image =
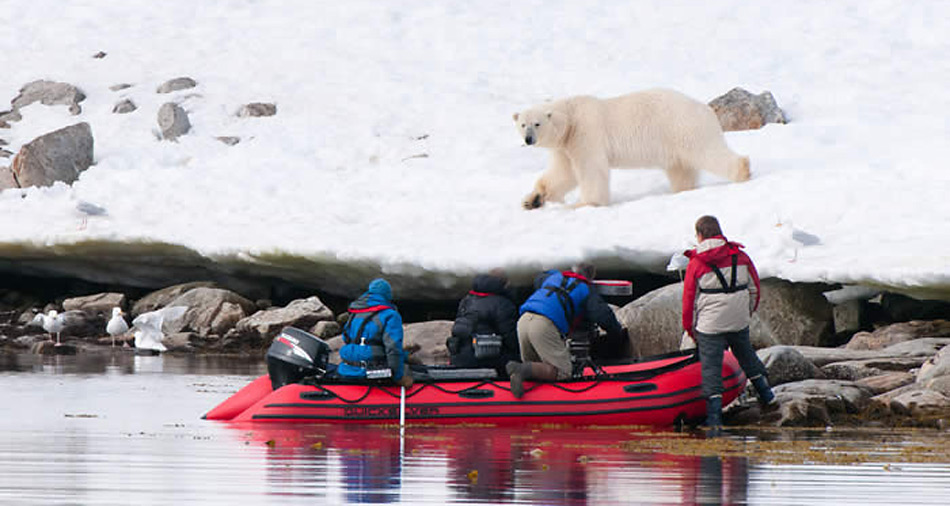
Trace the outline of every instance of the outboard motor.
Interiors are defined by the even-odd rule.
[[[294,327],[285,327],[273,340],[266,356],[268,370],[273,390],[277,390],[286,384],[295,383],[308,376],[321,377],[327,370],[330,347],[326,342],[309,333]]]

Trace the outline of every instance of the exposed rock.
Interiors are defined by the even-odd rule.
[[[67,310],[60,313],[63,323],[63,329],[61,332],[61,338],[70,337],[96,337],[105,334],[105,330],[106,320],[104,316],[93,314],[78,310]]]
[[[215,283],[208,281],[194,282],[175,285],[150,293],[140,299],[133,305],[132,314],[133,318],[143,313],[153,311],[169,305],[170,302],[191,290],[198,288],[218,288]]]
[[[880,350],[852,350],[844,348],[828,348],[805,346],[798,346],[794,348],[800,352],[809,360],[819,367],[835,362],[875,359],[910,357],[928,357],[934,355],[939,349],[950,344],[950,338],[921,338],[916,340],[899,343]]]
[[[681,320],[683,284],[679,283],[665,286],[650,292],[627,304],[617,311],[616,315],[621,324],[628,330],[631,348],[635,357],[645,357],[677,350],[683,333]]]
[[[95,59],[102,59],[106,57],[107,55],[108,54],[102,51],[100,51],[93,55],[94,60]]]
[[[10,151],[2,148],[0,148],[0,158],[8,158],[14,154]]]
[[[761,294],[759,307],[754,316],[750,331],[753,344],[757,349],[780,344],[793,345],[821,346],[833,335],[833,315],[832,306],[822,294],[827,290],[827,285],[807,283],[795,283],[773,278],[761,280]]]
[[[924,388],[938,392],[946,396],[950,397],[950,375],[943,375],[925,381],[922,385]]]
[[[235,328],[238,333],[253,340],[259,340],[268,345],[271,339],[279,333],[284,327],[291,326],[303,329],[310,329],[320,321],[334,321],[334,314],[316,295],[305,299],[298,299],[293,301],[285,307],[258,311],[238,322]]]
[[[129,113],[135,111],[137,107],[134,102],[130,99],[124,99],[116,104],[111,112],[118,114],[124,114]]]
[[[18,110],[36,102],[49,106],[54,105],[64,105],[68,106],[70,113],[76,115],[81,113],[79,102],[83,101],[86,97],[84,93],[71,84],[42,80],[30,82],[21,89],[19,95],[11,101],[14,110]]]
[[[12,170],[8,167],[0,166],[0,191],[7,189],[19,187],[13,174]]]
[[[277,111],[276,105],[272,103],[251,103],[243,106],[238,111],[237,116],[242,117],[261,117],[274,116]]]
[[[157,93],[163,94],[185,89],[193,88],[197,86],[197,82],[189,77],[178,77],[165,82],[156,89]]]
[[[750,130],[760,128],[768,123],[776,123],[783,124],[788,123],[785,114],[777,105],[771,92],[765,91],[758,95],[754,95],[746,90],[737,87],[711,101],[709,105],[717,115],[724,131]]]
[[[870,390],[873,395],[878,395],[911,384],[915,381],[914,374],[907,372],[890,372],[857,380],[856,383]]]
[[[127,83],[122,83],[114,85],[113,85],[109,87],[110,90],[114,92],[116,91],[120,91],[132,87],[132,85]]]
[[[404,348],[410,351],[412,360],[429,365],[447,365],[449,361],[449,352],[444,342],[451,333],[451,329],[454,322],[450,320],[435,320],[425,322],[408,324],[404,325]]]
[[[78,350],[76,346],[68,343],[62,343],[58,345],[54,341],[45,340],[36,342],[31,347],[31,353],[43,355],[75,355]]]
[[[849,300],[833,306],[834,333],[838,334],[859,331],[862,327],[866,318],[864,309],[866,302],[862,300]]]
[[[63,308],[68,311],[75,310],[83,311],[94,314],[106,315],[111,317],[112,308],[117,307],[125,310],[127,302],[124,294],[120,293],[110,292],[65,299],[63,302]]]
[[[853,381],[880,375],[889,372],[906,372],[918,367],[926,360],[922,357],[898,358],[871,359],[855,361],[837,362],[825,365],[820,369],[825,373],[826,377],[835,379]]]
[[[179,332],[166,335],[162,340],[162,344],[166,347],[168,351],[193,351],[196,344],[199,344],[203,339],[195,333],[191,332]]]
[[[231,146],[237,145],[241,141],[240,137],[230,136],[219,136],[215,138],[225,144]]]
[[[16,122],[22,120],[22,116],[16,108],[12,110],[0,112],[0,121],[6,125],[2,128],[11,128],[7,122]]]
[[[917,390],[904,393],[895,397],[890,403],[890,410],[895,413],[912,416],[923,416],[937,414],[950,414],[950,398],[938,392],[931,390]]]
[[[901,342],[914,340],[923,337],[950,337],[950,321],[944,320],[935,320],[931,321],[913,321],[894,324],[880,328],[872,332],[860,332],[854,335],[845,347],[851,350],[878,350]]]
[[[195,332],[201,336],[216,335],[223,335],[234,326],[240,320],[256,309],[252,302],[231,291],[215,288],[199,287],[188,291],[170,302],[169,307],[184,306],[189,308],[181,319],[170,322],[166,322],[164,327],[168,333],[182,332],[189,330]]]
[[[340,364],[339,352],[342,347],[344,343],[341,335],[335,337],[331,338],[326,341],[330,349],[330,354],[328,360],[329,363],[334,364]]]
[[[168,140],[174,140],[188,132],[191,127],[186,111],[180,106],[171,102],[162,105],[159,110],[157,119],[161,132],[162,138]]]
[[[756,352],[766,368],[769,382],[772,386],[810,379],[824,379],[824,373],[801,353],[793,347],[787,346],[774,346]]]
[[[782,280],[768,279],[761,282],[762,289],[759,310],[754,314],[750,328],[750,337],[754,347],[761,348],[778,345],[818,345],[832,335],[832,306],[822,294],[828,287],[817,284],[793,284]],[[664,353],[678,349],[681,341],[682,295],[683,283],[676,283],[659,288],[625,305],[617,314],[619,320],[628,329],[635,356],[641,357]]]
[[[93,162],[94,142],[89,124],[83,122],[51,132],[35,139],[22,147],[13,161],[12,171],[20,187],[37,186],[49,186],[58,180],[70,184],[78,178],[80,173],[86,170]]]
[[[784,426],[793,425],[813,425],[817,423],[826,424],[827,420],[823,412],[829,415],[860,412],[870,404],[870,390],[853,382],[833,380],[806,380],[798,382],[788,383],[777,386],[773,390],[780,405],[779,416],[770,415],[778,419],[775,424]]]
[[[917,378],[917,383],[923,383],[935,378],[943,376],[950,375],[950,346],[945,346],[932,357],[922,364],[918,373]]]
[[[310,332],[321,339],[328,339],[341,334],[341,326],[334,320],[318,321],[311,330]]]

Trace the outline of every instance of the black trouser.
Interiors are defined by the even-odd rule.
[[[727,347],[732,350],[740,366],[748,378],[753,378],[765,374],[765,367],[759,359],[751,344],[749,334],[749,327],[739,331],[713,334],[695,333],[701,363],[702,385],[703,397],[708,398],[717,395],[721,396],[723,392],[722,365],[724,351]]]

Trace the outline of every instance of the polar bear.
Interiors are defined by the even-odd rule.
[[[699,170],[704,170],[736,182],[749,180],[750,174],[749,159],[730,150],[726,144],[718,118],[710,107],[676,91],[665,89],[652,89],[606,99],[589,96],[576,96],[537,106],[513,115],[518,131],[526,144],[550,149],[549,166],[536,182],[534,189],[522,201],[526,209],[539,208],[547,201],[562,202],[568,192],[579,186],[580,196],[574,207],[607,205],[609,201],[609,169],[615,167],[658,167],[664,169],[674,193],[695,188]]]

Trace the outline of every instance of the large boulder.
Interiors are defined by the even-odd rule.
[[[49,106],[54,105],[66,105],[72,115],[81,114],[79,103],[86,98],[84,93],[74,86],[67,83],[56,82],[44,80],[38,80],[27,84],[21,89],[18,96],[11,101],[14,110],[18,110],[36,102]]]
[[[83,311],[94,314],[101,314],[111,317],[112,309],[115,307],[125,310],[126,306],[126,297],[123,293],[112,292],[108,293],[102,293],[85,296],[69,298],[63,301],[63,308],[68,311],[73,310]]]
[[[170,302],[189,291],[198,288],[214,288],[218,286],[214,283],[209,281],[203,281],[201,282],[192,282],[170,286],[150,293],[138,300],[132,307],[132,317],[134,318],[143,313],[153,311],[168,306]]]
[[[450,320],[436,320],[409,324],[404,324],[404,348],[411,352],[411,361],[430,365],[447,365],[449,361],[449,353],[445,343],[450,334],[454,322]]]
[[[170,302],[168,307],[183,306],[188,308],[183,317],[176,320],[165,323],[164,328],[167,333],[191,331],[201,336],[217,335],[222,336],[242,319],[256,310],[254,303],[235,293],[224,289],[200,287],[188,291]]]
[[[791,345],[822,346],[833,336],[833,307],[823,295],[827,289],[827,285],[807,283],[795,283],[773,278],[761,280],[761,292],[759,308],[755,315],[750,329],[753,345],[757,348],[779,345]]]
[[[285,307],[262,310],[256,312],[238,322],[235,328],[236,332],[253,340],[260,340],[267,346],[273,337],[277,335],[284,327],[291,326],[306,330],[312,329],[319,321],[334,321],[334,314],[318,297],[312,296],[305,299],[298,299],[293,301]]]
[[[934,320],[932,321],[913,321],[893,324],[878,329],[872,332],[860,332],[854,335],[845,347],[851,350],[879,350],[901,342],[910,341],[925,337],[950,337],[950,320]]]
[[[772,386],[810,379],[824,379],[824,373],[801,353],[793,347],[787,346],[775,346],[760,350],[756,352],[766,368],[769,382]]]
[[[635,357],[645,357],[669,352],[679,349],[682,332],[682,303],[683,283],[676,283],[654,290],[623,306],[616,314],[620,323],[628,330],[631,348]]]
[[[787,122],[785,114],[777,105],[772,93],[767,90],[756,96],[744,89],[737,87],[725,94],[712,100],[709,104],[716,114],[724,131],[730,131],[758,129],[769,123],[776,123],[783,124]]]
[[[94,145],[91,129],[88,123],[83,122],[54,131],[37,138],[22,147],[14,159],[11,168],[19,187],[38,186],[49,186],[58,180],[70,184],[78,179],[80,173],[92,166]]]

